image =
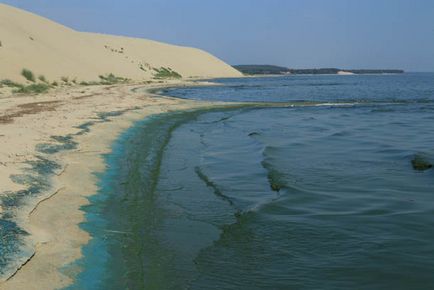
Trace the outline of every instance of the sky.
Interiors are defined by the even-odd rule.
[[[429,0],[0,0],[0,2],[21,8],[46,17],[80,31],[105,33],[146,38],[181,45],[197,47],[212,53],[230,64],[272,64],[295,68],[337,67],[351,69],[362,68],[395,68],[410,71],[434,71],[434,0]]]

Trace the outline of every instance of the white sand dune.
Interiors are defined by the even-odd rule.
[[[67,272],[64,267],[82,257],[81,248],[91,237],[78,226],[86,218],[80,208],[89,202],[86,197],[96,193],[97,187],[94,173],[105,169],[102,155],[110,152],[111,144],[119,134],[135,122],[151,115],[171,111],[214,106],[218,104],[156,96],[144,90],[176,85],[199,85],[188,80],[190,78],[240,77],[241,73],[210,54],[198,49],[170,45],[148,40],[78,32],[33,14],[5,5],[0,3],[0,80],[8,79],[22,84],[29,83],[20,73],[25,68],[30,70],[37,76],[43,75],[50,83],[66,77],[70,80],[85,81],[98,81],[100,76],[112,73],[117,76],[130,79],[134,82],[107,86],[99,85],[88,86],[72,85],[53,86],[47,94],[15,94],[11,88],[3,87],[0,91],[0,198],[14,196],[18,191],[28,189],[28,185],[15,182],[11,176],[29,173],[29,163],[41,157],[50,159],[62,166],[63,170],[50,177],[51,189],[21,201],[19,209],[0,203],[0,217],[7,212],[18,226],[29,234],[22,240],[17,254],[12,259],[0,250],[0,258],[9,259],[6,267],[0,268],[0,289],[57,289],[70,285],[81,269],[72,267]],[[83,123],[94,124],[89,132],[76,137],[77,149],[57,154],[46,154],[36,150],[39,144],[56,144],[53,135],[64,136],[77,132]],[[145,80],[152,80],[163,66],[182,75],[183,79],[173,79],[167,78],[141,83]],[[94,122],[99,119],[100,114],[120,111],[125,113],[108,122]]]
[[[180,74],[185,78],[230,77],[238,77],[242,74],[217,58],[199,49],[170,45],[149,40],[89,33],[78,32],[42,17],[4,4],[0,4],[0,79],[10,79],[14,81],[24,82],[25,80],[20,74],[23,68],[29,69],[37,75],[43,75],[50,81],[59,80],[64,76],[81,81],[87,81],[98,80],[98,76],[111,73],[134,80],[144,80],[153,78],[156,69],[167,67]]]
[[[29,172],[30,163],[42,157],[57,163],[63,168],[47,178],[52,188],[21,200],[18,208],[0,203],[0,220],[5,212],[18,226],[30,235],[20,235],[20,248],[15,255],[4,254],[0,244],[0,258],[8,261],[6,267],[0,266],[0,290],[35,289],[61,289],[73,283],[76,275],[82,270],[72,263],[82,256],[81,247],[89,241],[90,235],[78,226],[86,219],[81,207],[89,203],[87,197],[97,193],[98,188],[95,173],[104,171],[105,165],[103,155],[111,152],[111,144],[121,133],[136,122],[152,115],[178,110],[187,110],[227,105],[222,103],[212,103],[158,96],[145,91],[145,89],[157,89],[166,86],[199,84],[183,80],[164,80],[163,83],[129,85],[123,84],[112,86],[65,86],[54,89],[45,94],[35,95],[14,95],[0,99],[0,200],[6,196],[13,197],[19,195],[19,191],[28,189],[30,184],[15,183],[10,175],[35,174],[34,170]],[[89,132],[74,137],[78,148],[53,154],[47,154],[36,150],[39,144],[58,144],[51,136],[65,136],[78,133],[82,124],[92,124]],[[110,118],[110,122],[102,121],[100,115],[109,112],[125,112]]]

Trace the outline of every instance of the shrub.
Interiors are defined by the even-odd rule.
[[[110,85],[114,84],[125,83],[129,81],[129,79],[121,77],[115,76],[114,74],[110,73],[110,74],[103,76],[105,75],[100,75],[99,77],[101,81],[100,80],[100,84],[105,85]]]
[[[50,88],[50,86],[46,84],[33,84],[26,86],[22,86],[18,88],[13,92],[18,93],[23,93],[28,94],[35,93],[40,94],[38,93],[43,93],[47,92]]]
[[[92,81],[89,82],[83,81],[79,83],[80,85],[85,86],[99,85],[102,83],[98,82]]]
[[[156,73],[154,76],[154,77],[159,79],[166,78],[174,78],[178,79],[183,77],[178,73],[170,68],[161,67],[160,69],[153,68]]]
[[[24,86],[20,84],[7,79],[3,80],[0,81],[0,86],[13,87],[20,87]]]
[[[48,82],[44,75],[40,75],[38,78],[41,82],[48,83]]]
[[[27,80],[33,82],[35,82],[35,77],[32,71],[31,71],[27,69],[23,69],[21,73],[22,76]]]
[[[61,80],[65,83],[69,83],[69,78],[64,76],[65,77],[61,77]]]

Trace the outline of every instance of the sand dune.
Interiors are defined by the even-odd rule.
[[[0,247],[0,289],[57,289],[70,285],[80,268],[65,270],[65,266],[81,257],[81,247],[91,237],[78,226],[85,218],[80,208],[89,202],[85,197],[96,193],[97,184],[93,173],[104,169],[102,154],[110,152],[112,141],[124,130],[137,121],[154,114],[217,105],[211,103],[160,97],[144,91],[148,89],[177,85],[194,85],[188,78],[237,77],[242,74],[217,58],[201,50],[170,45],[148,40],[78,32],[33,14],[0,3],[0,81],[8,79],[22,84],[29,83],[21,74],[23,68],[29,69],[37,76],[42,75],[51,82],[67,77],[79,81],[99,81],[99,75],[113,74],[137,82],[106,86],[102,85],[84,86],[51,86],[51,90],[45,94],[14,94],[11,87],[4,86],[0,93],[0,218],[27,232],[14,245],[18,248],[5,254]],[[12,177],[25,177],[33,181],[31,163],[42,159],[58,163],[63,169],[49,176],[38,177],[46,186],[28,196],[24,195],[33,185],[26,180],[20,182]],[[92,124],[87,133],[73,136],[78,147],[68,152],[49,154],[39,150],[37,146],[58,143],[53,136],[65,136],[78,133],[82,124]],[[172,70],[171,76],[144,84],[139,81],[153,79],[162,67]],[[107,122],[101,119],[102,114],[123,112]],[[172,79],[174,72],[181,75],[184,79]],[[16,201],[16,206],[12,206],[2,200]],[[15,230],[9,229],[8,234]]]
[[[170,45],[148,40],[98,34],[78,32],[37,15],[0,3],[0,79],[10,79],[14,81],[26,82],[20,73],[23,68],[29,69],[37,75],[43,75],[50,81],[59,80],[64,76],[81,81],[89,81],[98,80],[98,76],[110,73],[134,80],[144,80],[151,79],[161,67],[169,68],[186,78],[197,77],[201,78],[212,77],[235,77],[242,76],[239,72],[212,55],[199,49]]]

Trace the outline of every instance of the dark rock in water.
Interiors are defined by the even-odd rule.
[[[423,171],[427,170],[432,168],[433,166],[425,157],[419,154],[418,154],[414,156],[414,157],[411,161],[412,165],[414,170]]]
[[[279,192],[281,190],[281,186],[278,184],[274,183],[270,183],[270,186],[273,191]]]
[[[257,132],[253,132],[247,135],[250,136],[257,136],[261,134]]]

